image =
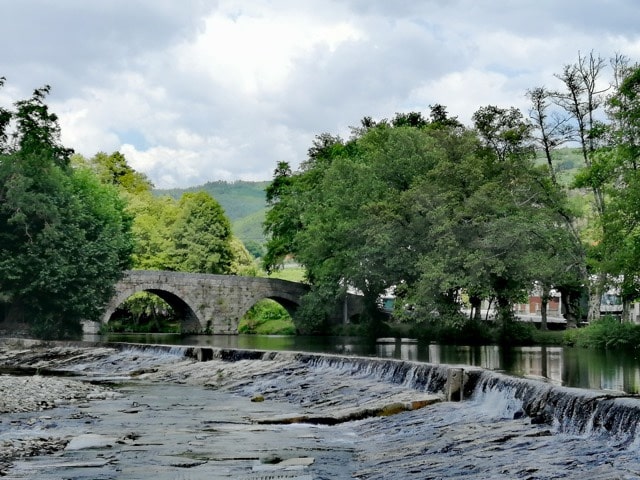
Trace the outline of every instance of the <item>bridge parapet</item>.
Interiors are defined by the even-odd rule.
[[[185,319],[182,326],[183,332],[201,332],[208,331],[221,334],[236,334],[239,321],[250,308],[261,299],[269,298],[278,302],[291,313],[295,311],[303,295],[307,292],[309,287],[304,284],[282,280],[257,277],[186,273],[182,272],[133,270],[125,272],[124,276],[116,285],[116,293],[106,307],[102,322],[107,323],[118,307],[133,294],[144,291],[156,294],[164,300]]]

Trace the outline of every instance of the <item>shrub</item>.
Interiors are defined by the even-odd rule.
[[[255,304],[240,321],[238,329],[238,333],[253,334],[270,334],[291,335],[295,334],[295,327],[286,309],[276,302],[268,299],[264,299]]]
[[[637,349],[640,345],[640,325],[620,321],[620,320],[610,316],[607,316],[595,321],[586,327],[579,329],[575,329],[566,331],[564,337],[564,343],[567,345],[587,348],[606,349]]]

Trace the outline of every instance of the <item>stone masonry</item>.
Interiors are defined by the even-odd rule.
[[[209,332],[219,334],[237,334],[238,322],[255,303],[264,298],[273,299],[282,305],[291,315],[300,303],[300,299],[308,290],[308,285],[281,280],[255,277],[203,274],[162,271],[142,271],[136,270],[126,272],[116,287],[116,293],[105,309],[102,322],[107,323],[119,305],[132,295],[139,292],[146,291],[157,295],[164,300],[185,319],[182,326],[182,332]]]

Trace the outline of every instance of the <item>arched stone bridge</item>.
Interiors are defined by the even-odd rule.
[[[116,285],[116,293],[106,307],[102,322],[107,324],[116,310],[126,299],[136,293],[146,291],[154,294],[166,301],[183,319],[182,332],[209,332],[219,334],[237,334],[239,321],[251,307],[260,300],[267,298],[272,299],[280,304],[291,314],[296,310],[303,295],[308,292],[309,287],[304,284],[282,280],[256,277],[185,273],[181,272],[132,270],[125,272],[124,276]],[[343,305],[336,305],[336,320],[345,320],[361,311],[360,302],[349,298]]]

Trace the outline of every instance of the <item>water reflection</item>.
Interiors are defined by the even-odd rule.
[[[98,340],[210,346],[216,347],[267,350],[277,350],[334,353],[345,355],[371,356],[443,364],[472,365],[522,376],[539,377],[556,384],[573,387],[621,391],[633,394],[640,394],[640,362],[636,355],[615,352],[602,352],[583,349],[543,346],[502,348],[494,345],[470,347],[421,343],[411,339],[389,338],[379,342],[359,337],[324,337],[237,335],[187,336],[160,334],[142,335],[112,335]]]

